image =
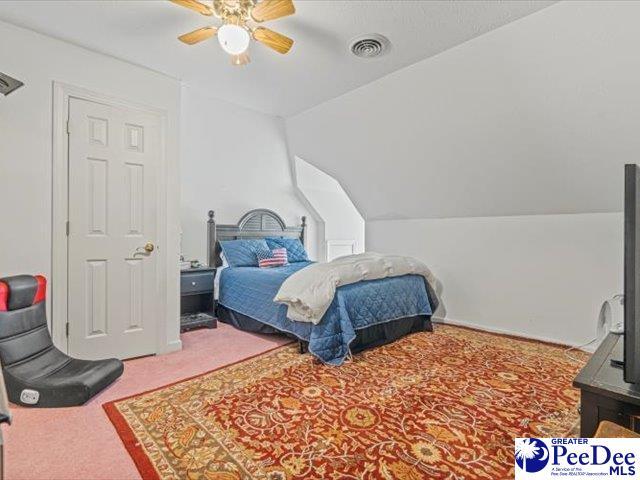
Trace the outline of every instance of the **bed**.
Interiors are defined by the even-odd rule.
[[[318,325],[287,319],[287,306],[272,301],[283,282],[296,271],[307,267],[313,262],[297,261],[281,267],[261,268],[254,266],[223,266],[221,242],[274,238],[297,239],[304,245],[306,222],[303,216],[301,226],[287,226],[279,215],[267,209],[256,209],[245,214],[236,225],[216,224],[214,212],[209,211],[208,228],[208,264],[218,268],[216,276],[217,313],[220,320],[241,330],[258,333],[283,333],[299,341],[301,352],[308,351],[327,364],[340,365],[352,353],[391,342],[410,333],[420,331],[432,331],[431,316],[439,304],[431,285],[421,276],[407,275],[360,282],[339,287],[332,303]]]

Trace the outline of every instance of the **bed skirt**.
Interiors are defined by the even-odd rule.
[[[356,353],[361,351],[390,343],[410,333],[422,331],[433,331],[433,328],[430,315],[418,315],[416,316],[402,318],[384,323],[373,325],[364,329],[356,330],[356,337],[350,345],[351,352]],[[284,332],[219,304],[217,310],[218,319],[222,322],[244,331],[263,334],[283,334],[301,342],[301,350],[305,349],[307,343],[294,335]]]

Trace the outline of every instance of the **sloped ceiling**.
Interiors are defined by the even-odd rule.
[[[484,216],[621,211],[624,162],[640,162],[640,28],[640,2],[562,2],[390,75],[287,120],[287,129],[291,151],[339,179],[367,220],[384,219]]]
[[[289,55],[281,56],[260,45],[250,46],[251,64],[243,68],[233,67],[215,40],[188,47],[175,39],[178,35],[215,22],[167,1],[93,1],[23,0],[19,1],[0,1],[0,19],[156,70],[210,92],[219,98],[269,114],[287,116],[297,113],[422,59],[429,57],[484,33],[544,8],[554,2],[550,0],[522,0],[392,1],[366,0],[360,1],[296,0],[297,13],[293,16],[269,22],[268,26],[293,38],[296,42]],[[394,46],[388,55],[372,61],[365,61],[353,56],[348,50],[349,41],[359,35],[374,32],[385,34]]]

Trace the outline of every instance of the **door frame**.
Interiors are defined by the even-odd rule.
[[[166,139],[168,115],[167,111],[61,82],[53,81],[53,88],[52,215],[52,254],[51,277],[51,321],[50,326],[53,342],[63,352],[68,353],[67,321],[68,317],[68,245],[67,226],[69,206],[68,202],[69,184],[69,160],[67,124],[69,113],[69,103],[72,98],[138,111],[158,117],[160,122],[160,148],[157,193],[156,203],[158,207],[157,216],[157,276],[156,291],[160,300],[158,307],[155,354],[167,351],[167,315],[168,309],[167,280],[168,229],[167,220],[167,193],[168,177]]]

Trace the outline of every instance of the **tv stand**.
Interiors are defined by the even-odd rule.
[[[610,333],[604,340],[574,380],[573,385],[581,390],[580,421],[580,433],[582,437],[592,437],[601,421],[607,420],[634,431],[640,433],[640,384],[630,384],[623,381],[623,369],[613,363],[618,363],[623,356],[623,336]]]

